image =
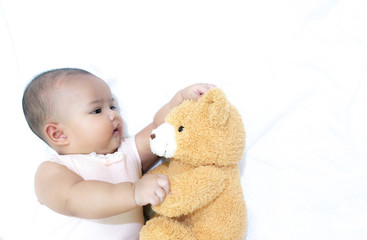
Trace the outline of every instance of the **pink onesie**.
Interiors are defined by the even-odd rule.
[[[71,217],[59,214],[51,210],[44,205],[40,205],[36,217],[32,233],[32,239],[42,240],[40,239],[54,240],[58,239],[79,240],[86,239],[91,240],[95,239],[122,240],[133,240],[139,238],[139,232],[144,222],[142,208],[137,208],[129,212],[103,219],[90,220]],[[134,138],[125,138],[116,153],[104,155],[94,153],[88,154],[62,155],[55,155],[49,160],[63,165],[79,175],[86,180],[98,180],[112,183],[129,182],[135,182],[141,178],[141,163],[135,143]]]

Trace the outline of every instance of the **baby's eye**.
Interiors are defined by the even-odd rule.
[[[110,106],[111,111],[112,110],[116,110],[117,108],[114,106]]]
[[[97,109],[93,111],[92,110],[92,114],[98,114],[102,112],[102,110],[103,109],[99,108]]]

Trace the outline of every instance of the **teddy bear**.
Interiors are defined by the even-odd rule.
[[[238,163],[242,158],[245,146],[245,132],[241,117],[236,109],[227,99],[223,91],[218,88],[213,88],[206,93],[198,100],[186,100],[170,112],[165,119],[165,122],[153,131],[150,137],[151,150],[154,154],[170,159],[154,169],[149,173],[168,175],[170,183],[170,193],[160,205],[153,206],[154,216],[142,228],[140,234],[140,240],[229,240],[243,240],[246,231],[247,219],[247,212],[241,185]]]

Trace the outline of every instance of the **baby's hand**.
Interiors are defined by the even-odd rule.
[[[185,88],[181,90],[181,95],[183,99],[184,100],[189,99],[198,100],[201,96],[212,88],[215,88],[216,86],[212,84],[204,83],[198,83]]]
[[[160,174],[149,174],[143,176],[140,180],[135,183],[134,184],[135,191],[134,195],[136,204],[140,206],[143,206],[148,204],[157,205],[161,203],[169,192],[170,187],[168,177],[164,175]]]

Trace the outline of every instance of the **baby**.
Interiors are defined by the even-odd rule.
[[[88,72],[80,69],[65,68],[44,72],[32,80],[25,90],[23,98],[23,109],[25,117],[32,131],[58,153],[39,165],[35,178],[35,191],[41,206],[34,223],[33,238],[38,239],[138,239],[140,230],[144,222],[142,210],[142,206],[149,204],[156,205],[161,203],[169,192],[169,181],[165,175],[142,175],[159,159],[150,151],[149,138],[152,130],[162,123],[172,108],[178,105],[185,99],[199,99],[201,95],[214,86],[210,84],[195,84],[180,91],[164,106],[157,112],[152,123],[147,126],[133,137],[122,138],[123,121],[117,110],[116,101],[112,95],[109,87],[103,80]]]

